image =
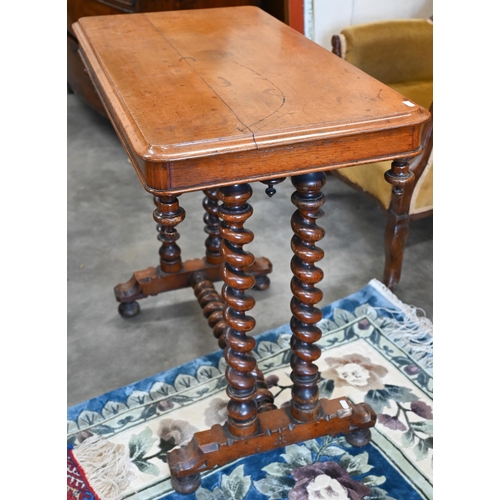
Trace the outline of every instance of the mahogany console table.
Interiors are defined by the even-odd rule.
[[[321,356],[316,344],[322,333],[315,325],[321,318],[321,310],[315,306],[323,296],[317,285],[324,273],[316,265],[324,253],[316,244],[324,233],[315,220],[322,216],[324,171],[356,164],[393,159],[392,166],[385,176],[399,196],[412,178],[407,159],[419,153],[421,126],[431,117],[427,111],[311,41],[258,8],[249,6],[81,18],[73,27],[81,47],[81,57],[144,188],[155,197],[154,217],[161,242],[159,266],[135,272],[131,280],[114,288],[122,316],[138,314],[138,300],[168,290],[192,286],[227,360],[228,423],[196,434],[188,445],[172,451],[168,458],[174,489],[187,494],[200,486],[200,473],[245,455],[329,434],[345,433],[350,443],[360,446],[368,442],[376,416],[367,404],[352,404],[344,398],[318,399],[319,372],[314,362]],[[274,194],[274,185],[290,175],[296,189],[291,201],[297,208],[292,217],[292,315],[291,366],[293,387],[290,407],[277,409],[251,353],[255,343],[249,334],[256,322],[248,313],[255,300],[245,292],[255,285],[266,287],[271,266],[265,258],[257,259],[243,247],[252,241],[254,235],[243,226],[252,213],[250,182],[266,182],[268,195]],[[177,197],[188,191],[203,191],[207,237],[205,258],[182,262],[176,227],[186,217]],[[223,279],[222,298],[211,284],[218,279]]]

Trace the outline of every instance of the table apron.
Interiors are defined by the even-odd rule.
[[[145,189],[155,195],[174,194],[239,183],[260,181],[318,171],[332,170],[354,165],[378,162],[400,158],[410,158],[422,152],[419,143],[420,127],[415,126],[401,129],[393,129],[291,145],[186,159],[178,161],[152,162],[140,158],[124,143],[125,148]]]

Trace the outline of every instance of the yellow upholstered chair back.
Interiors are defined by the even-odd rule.
[[[376,22],[352,26],[343,29],[339,37],[340,47],[340,56],[350,63],[429,110],[432,101],[433,81],[433,25],[431,21],[426,19],[402,19]]]
[[[430,19],[403,19],[376,22],[346,27],[340,34],[332,36],[332,51],[340,57],[402,94],[406,98],[432,111],[433,95],[433,25]],[[431,121],[426,126],[422,140],[423,152],[410,161],[410,168],[415,175],[415,182],[406,188],[403,212],[392,203],[392,186],[384,180],[384,173],[390,169],[391,161],[354,166],[340,169],[333,172],[340,179],[353,187],[375,199],[388,214],[389,218],[385,234],[386,261],[383,282],[393,289],[400,279],[403,253],[407,235],[401,236],[408,229],[408,220],[432,214],[433,206],[433,130]]]

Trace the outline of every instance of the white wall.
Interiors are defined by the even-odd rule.
[[[427,18],[433,14],[433,0],[305,0],[305,34],[314,41],[328,50],[331,50],[331,36],[337,34],[346,26],[382,20],[408,18]]]

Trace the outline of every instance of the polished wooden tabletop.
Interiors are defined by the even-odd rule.
[[[421,125],[430,117],[427,111],[318,45],[257,7],[237,7],[104,16],[82,18],[73,26],[81,46],[81,55],[115,127],[146,189],[154,193],[191,191],[212,186],[266,179],[417,154],[419,150]]]

